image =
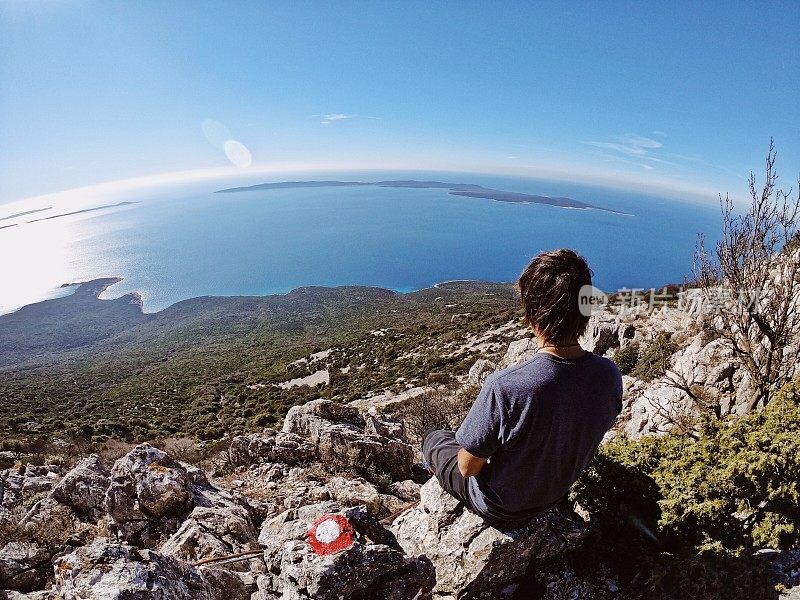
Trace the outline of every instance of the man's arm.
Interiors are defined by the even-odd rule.
[[[478,474],[486,463],[487,459],[478,457],[472,454],[463,447],[458,450],[458,467],[461,474],[464,478],[473,477]]]
[[[456,441],[460,447],[457,458],[459,471],[464,478],[473,477],[479,474],[488,460],[500,447],[500,436],[504,412],[502,400],[494,385],[494,376],[490,375],[484,383],[479,394],[455,435]]]

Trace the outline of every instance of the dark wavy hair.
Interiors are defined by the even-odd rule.
[[[534,327],[553,345],[563,345],[575,343],[585,330],[590,318],[580,312],[579,305],[579,293],[582,286],[592,284],[592,272],[584,258],[571,249],[558,249],[541,253],[534,258],[521,275],[518,282],[521,298],[521,305],[525,325]]]

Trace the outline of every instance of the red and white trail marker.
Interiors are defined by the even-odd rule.
[[[327,555],[336,553],[351,547],[354,542],[352,526],[346,518],[339,514],[325,514],[316,519],[309,530],[307,536],[308,542],[314,552],[318,555]]]

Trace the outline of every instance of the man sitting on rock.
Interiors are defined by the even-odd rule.
[[[582,349],[577,341],[587,327],[589,316],[580,310],[579,295],[591,286],[592,273],[586,261],[572,250],[561,249],[539,254],[524,271],[518,282],[525,324],[530,327],[537,339],[538,350],[532,358],[518,365],[493,373],[488,377],[467,416],[457,431],[433,430],[426,433],[422,442],[423,456],[444,489],[489,523],[516,523],[525,521],[559,502],[578,478],[596,451],[603,437],[621,411],[622,381],[620,371],[611,360]]]

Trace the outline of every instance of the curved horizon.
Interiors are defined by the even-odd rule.
[[[657,185],[639,180],[609,177],[598,174],[576,175],[574,171],[559,171],[531,168],[526,170],[449,165],[443,164],[437,167],[413,165],[339,164],[281,164],[256,166],[246,169],[231,167],[220,167],[166,172],[114,180],[101,181],[82,186],[0,202],[4,216],[6,211],[12,212],[26,208],[32,203],[58,204],[60,208],[83,205],[85,201],[99,199],[120,198],[119,194],[138,193],[146,190],[185,184],[187,185],[218,181],[249,181],[256,177],[305,174],[309,175],[377,172],[390,173],[410,173],[454,174],[513,177],[533,181],[549,181],[569,184],[594,186],[626,192],[643,193],[675,200],[685,200],[706,204],[717,203],[720,194],[730,193],[735,198],[735,192],[687,185],[672,181],[664,181]]]

